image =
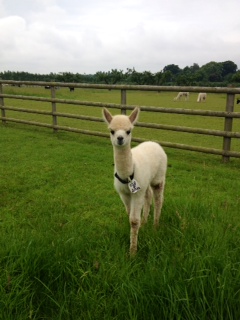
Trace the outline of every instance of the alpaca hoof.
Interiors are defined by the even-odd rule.
[[[158,230],[159,228],[159,223],[154,223],[154,230]]]

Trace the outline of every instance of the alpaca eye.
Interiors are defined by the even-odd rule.
[[[113,136],[115,132],[114,130],[113,130],[110,131]]]
[[[127,131],[126,132],[128,136],[131,132],[131,130],[129,130]]]

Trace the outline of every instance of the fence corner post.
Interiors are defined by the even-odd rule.
[[[55,86],[51,86],[51,98],[53,99],[52,102],[52,119],[53,131],[56,132],[58,131],[56,127],[57,125],[56,105],[56,103],[57,102],[53,101],[56,97],[56,91]]]
[[[6,113],[4,107],[4,98],[2,97],[0,97],[0,103],[1,111],[2,123],[5,124],[6,122],[7,121],[3,118],[6,118]],[[4,84],[0,83],[0,94],[3,94],[3,85]]]
[[[234,112],[234,104],[235,94],[229,93],[227,93],[226,106],[226,112],[229,113]],[[225,117],[224,127],[224,131],[229,132],[231,132],[232,131],[233,119],[232,117]],[[225,137],[227,136],[223,137],[223,152],[226,152],[231,150],[231,137]],[[230,158],[230,156],[224,154],[222,157],[222,161],[225,163],[229,162]]]

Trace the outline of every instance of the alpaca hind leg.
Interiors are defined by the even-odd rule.
[[[155,204],[154,213],[154,225],[156,228],[159,224],[159,221],[161,213],[162,205],[163,205],[164,193],[164,189],[165,183],[164,181],[154,186],[153,187],[154,200]]]
[[[145,224],[147,221],[149,215],[150,209],[152,203],[152,199],[153,195],[152,188],[149,186],[146,191],[145,196],[144,204],[143,209],[143,213],[142,224]]]

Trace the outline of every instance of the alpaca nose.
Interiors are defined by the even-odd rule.
[[[121,144],[123,143],[123,139],[125,139],[121,136],[118,136],[117,139],[118,140],[118,144],[122,145]]]

